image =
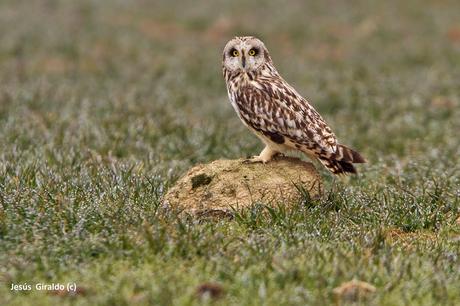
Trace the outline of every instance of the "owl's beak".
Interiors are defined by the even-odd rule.
[[[242,55],[242,60],[241,61],[243,69],[245,69],[246,63],[246,59],[244,53]]]

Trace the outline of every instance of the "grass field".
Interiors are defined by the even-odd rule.
[[[351,1],[316,1],[270,1],[261,6],[249,1],[23,1],[3,0],[0,7],[0,305],[306,305],[325,305],[352,302],[334,294],[333,289],[354,278],[375,286],[375,292],[359,299],[362,305],[460,305],[460,19],[459,1]],[[195,164],[222,158],[237,158],[257,154],[263,145],[243,127],[228,101],[221,70],[221,51],[227,40],[238,34],[254,34],[264,40],[280,73],[319,109],[342,142],[362,152],[370,163],[359,167],[360,175],[346,183],[336,180],[323,170],[327,192],[323,200],[304,200],[289,211],[281,206],[270,210],[260,203],[229,220],[201,222],[161,209],[160,198],[182,173]],[[73,296],[59,291],[39,291],[34,289],[36,283],[76,283],[79,289]],[[11,284],[27,284],[34,288],[29,291],[11,291]],[[211,294],[200,294],[209,282]]]

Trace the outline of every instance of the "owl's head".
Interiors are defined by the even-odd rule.
[[[223,52],[223,67],[231,71],[252,72],[259,70],[266,62],[270,63],[271,59],[267,49],[262,41],[252,36],[245,36],[243,37],[236,37],[229,41],[226,45]]]

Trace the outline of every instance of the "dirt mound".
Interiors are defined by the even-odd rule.
[[[243,208],[257,202],[276,205],[280,203],[287,204],[292,203],[300,199],[302,192],[307,192],[313,198],[318,197],[322,189],[322,181],[320,175],[312,164],[296,158],[282,157],[273,160],[266,164],[258,163],[244,163],[245,159],[231,160],[217,160],[207,164],[201,164],[192,168],[176,182],[174,186],[169,190],[164,199],[164,205],[194,214],[208,214],[212,215],[229,212],[234,208]]]

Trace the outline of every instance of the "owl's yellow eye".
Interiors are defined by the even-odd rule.
[[[233,50],[232,53],[233,56],[235,57],[239,56],[239,52],[237,50]]]
[[[255,56],[256,54],[256,50],[254,49],[252,49],[247,53],[251,56]]]

